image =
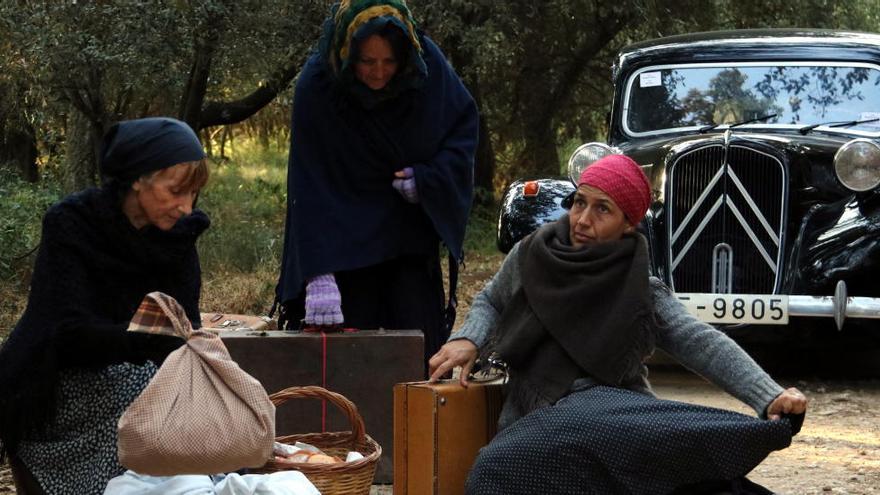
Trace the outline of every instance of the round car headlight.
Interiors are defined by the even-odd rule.
[[[592,142],[580,146],[572,154],[568,162],[568,175],[573,184],[577,184],[581,174],[586,168],[603,157],[614,153],[613,149],[609,146],[603,143],[597,142]]]
[[[835,173],[842,184],[849,189],[856,192],[868,191],[880,184],[880,146],[870,139],[860,138],[848,142],[841,147],[835,155],[834,160]]]

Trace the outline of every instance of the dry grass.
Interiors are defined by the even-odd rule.
[[[276,266],[266,266],[253,273],[243,273],[235,271],[228,271],[213,273],[206,273],[203,279],[201,302],[201,311],[206,312],[215,312],[256,315],[266,315],[273,304],[278,274]],[[501,253],[477,253],[467,255],[465,266],[460,270],[458,293],[459,304],[456,328],[463,322],[473,299],[497,270],[503,258]],[[444,276],[445,284],[448,289],[444,261]]]
[[[236,271],[223,271],[212,273],[206,273],[203,278],[201,301],[200,307],[203,312],[215,312],[239,314],[262,315],[267,314],[274,300],[274,291],[278,276],[278,267],[273,265],[259,268],[255,273],[244,273]]]
[[[4,283],[0,283],[0,342],[2,342],[14,326],[23,312],[27,303],[28,287],[21,278]]]
[[[459,303],[454,331],[458,329],[464,321],[473,299],[497,271],[504,255],[496,251],[484,253],[478,252],[467,255],[464,266],[460,272],[459,279],[459,286],[457,292]]]

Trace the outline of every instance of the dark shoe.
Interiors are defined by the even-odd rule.
[[[751,481],[744,477],[732,480],[713,480],[700,482],[683,486],[678,488],[668,495],[773,495],[773,492]]]
[[[18,495],[45,495],[44,491],[35,478],[24,464],[15,456],[9,456],[8,461],[10,465],[14,484]]]

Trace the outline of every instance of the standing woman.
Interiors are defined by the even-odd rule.
[[[447,338],[452,321],[444,318],[444,298],[438,243],[444,243],[455,266],[462,258],[462,243],[473,194],[473,168],[478,132],[478,113],[474,101],[437,46],[416,28],[410,12],[402,0],[346,0],[332,7],[316,52],[307,62],[298,79],[294,98],[288,180],[288,203],[284,253],[275,303],[280,304],[282,327],[340,325],[364,328],[421,329],[425,335],[425,356],[431,356]],[[454,288],[450,297],[450,307],[454,307]]]
[[[71,194],[46,212],[27,308],[0,352],[0,455],[10,458],[17,485],[28,493],[68,494],[101,494],[109,479],[123,472],[116,455],[116,423],[130,402],[139,395],[168,353],[184,343],[180,338],[125,331],[145,294],[159,290],[172,296],[183,306],[194,327],[199,327],[200,267],[195,242],[209,224],[208,216],[193,207],[198,194],[209,178],[204,152],[196,135],[185,123],[169,118],[148,118],[116,123],[104,138],[100,160],[104,186]]]

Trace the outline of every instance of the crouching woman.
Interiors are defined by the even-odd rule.
[[[592,494],[635,493],[641,494],[702,493],[701,487],[748,487],[756,493],[768,493],[743,477],[772,451],[787,447],[800,425],[781,416],[805,414],[806,398],[794,387],[784,391],[729,337],[691,316],[662,282],[650,276],[646,239],[635,230],[650,204],[650,184],[638,165],[626,156],[612,155],[599,160],[582,172],[569,214],[543,227],[515,245],[492,280],[476,298],[462,328],[430,360],[432,379],[437,379],[456,366],[462,366],[461,380],[463,385],[479,353],[496,352],[509,366],[510,379],[496,438],[480,452],[467,481],[468,494],[588,493]],[[657,347],[753,408],[762,419],[722,410],[658,399],[652,393],[643,362]]]
[[[199,327],[200,266],[195,242],[209,224],[208,216],[193,207],[197,196],[209,177],[204,152],[196,134],[184,123],[170,118],[150,118],[116,123],[103,140],[100,164],[104,186],[72,194],[50,208],[45,217],[26,310],[0,351],[0,458],[9,457],[18,488],[26,493],[71,494],[101,494],[109,479],[124,472],[116,457],[117,421],[130,402],[139,395],[166,356],[184,342],[181,338],[125,331],[145,294],[160,290],[180,302],[195,327]]]

